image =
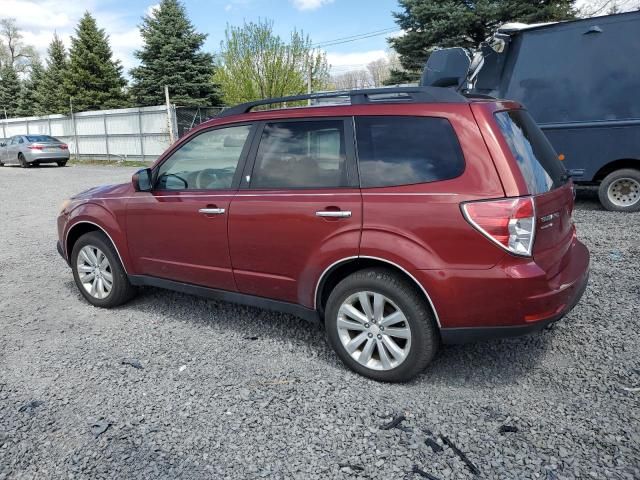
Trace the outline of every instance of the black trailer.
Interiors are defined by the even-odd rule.
[[[599,192],[600,200],[607,209],[623,211],[640,211],[640,11],[580,20],[542,25],[506,24],[481,45],[459,87],[472,93],[516,100],[525,105],[553,144],[558,153],[564,155],[566,168],[577,184],[600,184]],[[460,58],[460,49],[439,50],[428,60],[422,84],[441,84],[451,80],[450,75],[442,69],[457,64],[451,59]]]

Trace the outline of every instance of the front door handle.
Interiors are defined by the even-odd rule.
[[[324,210],[326,211],[318,211],[314,214],[319,217],[340,218],[348,218],[352,216],[352,212],[350,211],[330,211]]]
[[[208,215],[220,215],[225,213],[225,209],[223,208],[201,208],[203,209],[199,209],[199,213],[205,214]]]

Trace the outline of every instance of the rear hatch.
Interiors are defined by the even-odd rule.
[[[555,276],[569,260],[566,254],[571,246],[575,230],[572,218],[574,199],[573,184],[552,146],[526,110],[517,109],[496,112],[494,116],[526,184],[529,194],[534,197],[536,218],[535,235],[532,254],[537,264],[546,271],[549,277]]]

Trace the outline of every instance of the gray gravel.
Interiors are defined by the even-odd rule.
[[[427,478],[411,472],[414,466],[440,479],[473,478],[468,466],[447,446],[439,453],[425,442],[428,438],[443,446],[442,434],[452,441],[479,470],[479,479],[640,479],[640,390],[640,323],[640,215],[604,212],[598,204],[594,191],[581,191],[575,216],[581,237],[592,251],[592,274],[589,288],[577,309],[550,330],[528,337],[474,345],[443,348],[431,367],[411,384],[391,385],[372,382],[345,369],[327,346],[322,329],[288,316],[148,288],[129,305],[110,311],[93,308],[83,300],[73,284],[71,273],[55,250],[55,218],[60,204],[65,197],[96,184],[127,181],[133,168],[77,167],[0,170],[0,478],[301,478]],[[407,417],[396,429],[380,429],[399,413]],[[518,432],[498,433],[502,425],[516,426]]]

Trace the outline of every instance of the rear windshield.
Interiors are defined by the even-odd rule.
[[[533,195],[547,192],[562,185],[568,180],[568,176],[554,149],[543,133],[525,110],[500,111],[495,114],[496,120],[528,186],[529,193]]]
[[[27,141],[32,142],[58,142],[60,141],[52,137],[44,135],[28,135],[30,136],[26,136]]]

